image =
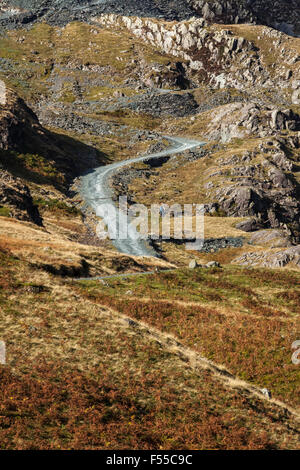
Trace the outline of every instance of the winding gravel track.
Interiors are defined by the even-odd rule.
[[[110,179],[117,171],[126,166],[149,159],[169,156],[204,145],[204,143],[179,137],[166,137],[173,144],[167,149],[158,153],[145,155],[127,160],[118,162],[92,170],[81,178],[81,194],[87,206],[91,207],[99,216],[104,203],[117,207],[113,199],[113,191],[109,183]],[[136,230],[130,225],[130,221],[121,212],[121,216],[117,218],[117,227],[119,231],[125,228],[121,226],[127,223],[128,239],[119,239],[113,240],[113,244],[117,248],[119,252],[130,255],[141,256],[148,256],[156,257],[157,255],[155,251],[148,242],[142,239],[138,238]],[[106,224],[112,223],[113,211],[103,215],[103,219]]]

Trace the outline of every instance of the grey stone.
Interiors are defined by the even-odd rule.
[[[271,230],[263,230],[255,232],[251,238],[249,242],[253,245],[266,245],[272,248],[279,247],[288,247],[293,246],[291,242],[288,235],[282,230],[275,229]]]

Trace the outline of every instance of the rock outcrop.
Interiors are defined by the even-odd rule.
[[[67,184],[82,171],[99,164],[98,153],[94,148],[71,139],[51,132],[43,127],[40,123],[36,115],[16,93],[8,87],[1,81],[0,86],[0,151],[9,151],[6,155],[7,159],[11,151],[21,154],[32,154],[41,156],[45,161],[49,160],[53,168],[62,174],[62,177]]]
[[[273,87],[292,88],[293,73],[288,74],[284,67],[281,76],[275,75],[273,70],[261,56],[257,47],[254,42],[242,36],[235,35],[230,29],[223,29],[212,27],[202,18],[186,21],[169,23],[156,21],[150,18],[141,18],[113,15],[115,14],[94,16],[93,21],[108,28],[125,27],[129,30],[138,38],[150,44],[155,47],[159,47],[165,54],[172,55],[181,59],[186,69],[187,78],[196,84],[206,84],[215,89],[230,87],[240,90],[246,90],[250,87],[268,88]],[[265,43],[270,42],[279,52],[284,60],[292,64],[298,61],[298,55],[296,50],[289,51],[290,58],[284,46],[280,47],[284,34],[266,27],[262,32]],[[295,91],[299,90],[300,84]]]
[[[272,230],[261,230],[254,232],[250,240],[251,245],[267,246],[271,248],[290,247],[292,244],[287,233],[283,230],[274,229]]]
[[[0,149],[4,150],[13,149],[20,150],[20,152],[25,152],[27,147],[32,145],[32,140],[36,140],[36,136],[45,134],[45,132],[40,125],[36,116],[30,108],[25,104],[23,100],[14,93],[11,89],[7,88],[4,82],[0,80]]]
[[[275,107],[267,106],[254,102],[242,102],[232,103],[218,108],[214,111],[213,116],[209,121],[208,128],[205,137],[209,140],[220,140],[224,143],[230,142],[234,138],[244,138],[253,135],[260,137],[275,136],[279,131],[283,130],[300,131],[300,116],[291,109],[287,109],[281,110]]]
[[[250,217],[254,220],[244,222],[245,227],[238,227],[246,231],[251,231],[260,227],[277,228],[285,226],[293,240],[297,242],[300,236],[300,187],[298,181],[293,177],[292,170],[298,163],[290,157],[289,145],[300,147],[299,137],[294,137],[289,144],[289,139],[270,141],[270,145],[266,146],[262,145],[253,152],[245,152],[218,160],[218,167],[211,169],[205,173],[204,178],[210,182],[207,191],[207,195],[213,203],[205,205],[206,213],[220,213],[235,217]]]
[[[271,268],[281,268],[286,266],[291,263],[295,266],[300,267],[300,245],[294,246],[284,250],[267,251],[263,251],[246,253],[240,257],[233,260],[233,264],[236,264],[244,266],[262,267]]]

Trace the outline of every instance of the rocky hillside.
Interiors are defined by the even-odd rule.
[[[21,97],[1,80],[0,83],[0,146],[1,156],[8,166],[13,168],[16,164],[16,156],[24,155],[24,162],[30,166],[30,162],[26,162],[26,155],[28,160],[37,158],[38,169],[49,173],[49,177],[67,187],[71,180],[86,168],[90,168],[101,163],[101,157],[94,148],[90,147],[66,137],[62,135],[57,135],[44,128],[40,123],[35,113],[27,106]],[[79,158],[84,155],[85,159]]]
[[[68,192],[69,185],[73,178],[86,169],[97,165],[102,161],[96,149],[75,141],[65,136],[56,134],[44,128],[40,123],[35,113],[25,103],[4,81],[0,79],[0,212],[2,216],[8,216],[42,225],[42,217],[36,204],[34,204],[32,194],[33,186],[37,185],[43,191],[44,185],[50,185],[58,189],[63,196]]]

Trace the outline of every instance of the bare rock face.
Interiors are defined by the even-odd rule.
[[[271,119],[271,127],[276,130],[280,130],[287,129],[292,131],[296,131],[300,130],[300,119],[299,115],[295,114],[292,109],[285,110],[283,111],[276,109],[272,112]]]
[[[237,217],[247,217],[251,216],[257,220],[259,225],[267,227],[278,228],[283,224],[293,224],[299,234],[299,224],[300,204],[297,195],[297,190],[292,184],[287,189],[279,185],[277,191],[272,184],[269,184],[269,190],[256,180],[248,181],[249,186],[242,186],[241,183],[232,184],[222,189],[217,191],[217,196],[215,202],[220,210],[228,216]],[[252,224],[248,227],[246,227],[246,231],[251,231]]]
[[[224,201],[221,206],[224,211],[229,215],[242,217],[249,216],[256,216],[262,213],[265,209],[265,202],[263,198],[262,194],[252,187],[229,187],[226,192],[227,197]]]
[[[37,206],[34,205],[28,186],[23,183],[21,179],[13,177],[8,171],[0,170],[0,205],[8,209],[11,216],[20,220],[32,222],[42,227],[42,219],[39,213]]]
[[[133,16],[163,18],[170,21],[177,20],[186,20],[192,17],[198,16],[210,22],[225,24],[242,23],[250,23],[267,25],[289,34],[296,36],[300,34],[300,11],[299,0],[282,0],[278,1],[266,0],[158,0],[117,0],[102,0],[98,1],[88,0],[49,0],[42,2],[38,0],[3,0],[0,9],[0,21],[4,24],[24,24],[36,21],[40,19],[55,24],[65,24],[73,20],[88,20],[92,16],[103,14],[117,14],[127,16]]]
[[[202,16],[206,19],[211,22],[228,24],[231,23],[247,22],[252,23],[257,21],[258,19],[255,13],[250,7],[249,2],[242,0],[229,0],[231,1],[223,0],[189,0],[189,2],[195,10],[197,14]]]
[[[189,0],[188,2],[194,9],[198,15],[203,17],[210,22],[225,24],[240,23],[246,23],[261,24],[273,27],[288,34],[299,36],[300,32],[300,5],[298,0],[283,0],[279,1],[261,0]]]
[[[23,151],[27,143],[31,142],[33,136],[39,133],[40,135],[44,134],[43,128],[40,125],[36,116],[31,109],[27,107],[23,100],[16,95],[16,94],[6,87],[5,83],[1,81],[0,84],[0,149],[4,150],[11,149],[16,149],[21,146],[20,150]]]

